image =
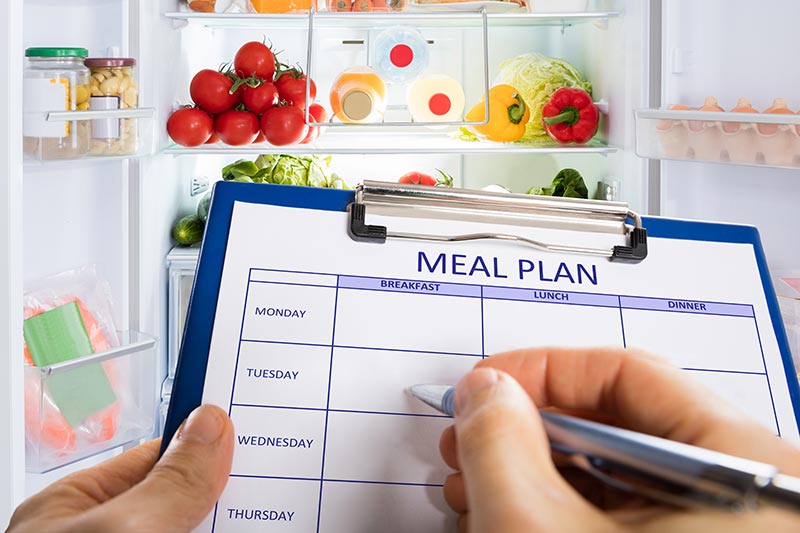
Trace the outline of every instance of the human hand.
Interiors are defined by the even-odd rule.
[[[23,502],[15,511],[8,526],[8,533],[27,533],[80,531],[85,532],[182,532],[194,529],[212,509],[227,481],[231,466],[234,442],[232,424],[226,413],[217,407],[204,405],[194,411],[179,429],[162,458],[157,460],[161,439],[150,441],[94,467],[71,474]]]
[[[553,458],[537,408],[551,408],[673,440],[776,465],[783,474],[800,475],[800,451],[695,383],[681,370],[642,352],[618,349],[561,349],[548,348],[515,351],[484,359],[455,387],[455,424],[444,432],[439,446],[445,462],[457,471],[445,481],[444,494],[448,505],[459,514],[459,527],[462,532],[602,531],[606,530],[665,531],[800,531],[800,514],[771,507],[737,514],[713,509],[684,510],[658,505],[590,482],[573,472],[560,472]]]

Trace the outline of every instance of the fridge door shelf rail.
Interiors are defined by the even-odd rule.
[[[156,339],[150,335],[131,330],[119,332],[120,345],[103,351],[45,367],[25,366],[25,418],[26,470],[31,473],[44,473],[139,440],[151,437],[154,429],[157,397],[155,374],[157,366],[156,357]]]
[[[639,109],[635,111],[636,143],[636,154],[643,158],[710,162],[783,168],[800,168],[800,115],[677,110]]]
[[[429,13],[414,12],[382,13],[375,12],[359,13],[318,12],[314,15],[318,26],[324,28],[372,28],[402,24],[418,27],[469,27],[480,26],[481,21],[474,16],[481,11],[454,11]],[[207,13],[187,12],[168,12],[164,15],[173,21],[177,28],[190,24],[197,24],[210,28],[228,29],[251,28],[308,28],[309,15],[301,13],[292,14]],[[610,11],[563,13],[488,13],[488,21],[491,26],[523,26],[570,27],[575,25],[605,21],[610,18],[618,17],[621,13]]]
[[[53,111],[47,112],[46,120],[53,122],[64,122],[88,120],[111,119],[152,119],[155,115],[155,108],[130,108],[132,109],[106,110],[66,111]]]

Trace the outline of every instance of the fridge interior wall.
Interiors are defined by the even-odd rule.
[[[715,96],[724,109],[731,110],[741,97],[749,98],[754,108],[761,111],[771,106],[774,98],[785,98],[792,111],[800,110],[800,74],[791,55],[797,49],[796,22],[800,16],[800,3],[789,0],[766,0],[757,4],[744,0],[664,0],[663,6],[662,105],[681,103],[694,107],[700,106],[706,96]],[[662,161],[661,214],[665,216],[734,222],[758,226],[771,269],[781,271],[800,267],[800,240],[791,237],[794,229],[800,226],[800,211],[796,208],[800,190],[797,170],[692,162]]]
[[[171,245],[170,228],[179,217],[194,210],[198,197],[191,194],[191,178],[206,176],[212,181],[218,179],[221,166],[245,155],[230,153],[222,155],[178,156],[163,154],[128,160],[95,160],[25,165],[23,176],[23,282],[88,264],[97,264],[98,273],[112,285],[117,328],[136,328],[158,337],[160,372],[154,379],[160,382],[166,374],[167,304],[167,273],[164,262]],[[646,211],[645,165],[633,155],[632,108],[646,104],[647,2],[617,0],[592,2],[596,8],[625,11],[625,16],[568,27],[491,27],[489,39],[490,80],[494,79],[501,59],[532,51],[565,58],[581,69],[593,84],[596,99],[607,102],[611,114],[603,126],[603,137],[621,150],[609,155],[465,154],[389,155],[334,155],[334,168],[352,184],[367,178],[394,180],[404,171],[441,168],[457,177],[457,185],[476,187],[498,182],[522,193],[533,185],[547,185],[558,170],[569,165],[583,172],[592,193],[599,178],[619,181],[619,197],[641,211]],[[22,37],[9,51],[20,56],[28,46],[84,46],[92,56],[114,53],[137,58],[141,105],[155,107],[158,147],[170,145],[163,126],[175,105],[189,102],[188,87],[193,73],[203,68],[215,68],[232,58],[237,48],[247,40],[268,37],[281,50],[284,62],[305,64],[306,32],[283,28],[209,28],[193,23],[184,28],[162,15],[180,9],[177,0],[74,0],[66,3],[49,0],[23,0]],[[475,29],[445,28],[431,29],[431,39],[448,49],[446,60],[462,73],[469,106],[481,95],[479,40],[474,39]],[[29,475],[24,489],[28,495],[70,470],[87,466],[101,457],[44,475]],[[318,79],[323,102],[333,74],[349,65],[332,62]],[[363,35],[365,30],[330,30],[339,41]],[[20,109],[21,97],[17,94],[13,103]],[[357,60],[362,49],[347,58]]]

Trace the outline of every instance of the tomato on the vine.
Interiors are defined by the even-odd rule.
[[[291,69],[280,74],[275,83],[280,99],[292,105],[303,108],[306,108],[306,75],[296,69]],[[316,98],[316,86],[313,80],[310,80],[309,94],[311,102]]]
[[[212,130],[211,135],[207,141],[203,144],[214,144],[220,141],[219,134],[218,136],[217,132]]]
[[[314,103],[309,106],[309,121],[312,122],[323,123],[328,121],[329,116],[326,110],[320,104]],[[309,126],[309,131],[305,138],[301,142],[301,144],[307,144],[318,138],[321,132],[321,126]]]
[[[223,142],[232,146],[238,146],[250,144],[256,139],[259,129],[259,122],[257,117],[252,113],[246,111],[230,110],[223,113],[217,117],[214,124],[214,128]]]
[[[190,94],[193,102],[199,107],[205,111],[212,114],[218,114],[233,108],[239,103],[240,96],[237,92],[229,93],[234,83],[229,77],[217,71],[209,69],[205,69],[198,72],[193,78],[190,85]]]
[[[278,92],[275,86],[270,82],[264,82],[256,87],[252,87],[245,84],[240,89],[242,93],[242,102],[247,109],[257,115],[261,115],[268,109],[276,105],[279,100]]]
[[[275,57],[271,49],[263,43],[255,41],[251,41],[243,45],[236,53],[233,64],[236,75],[242,78],[246,78],[254,76],[266,81],[271,81],[275,72]]]
[[[253,140],[252,144],[256,144],[265,142],[266,138],[262,130],[260,128],[257,135],[257,137]]]
[[[201,109],[188,107],[179,109],[172,113],[168,120],[166,125],[169,136],[178,144],[188,147],[194,147],[204,144],[209,138],[213,131],[213,121],[210,115]]]
[[[273,145],[280,146],[294,144],[298,143],[305,138],[308,133],[308,126],[305,121],[304,113],[303,109],[293,106],[282,106],[268,109],[261,118],[261,128],[268,142]]]

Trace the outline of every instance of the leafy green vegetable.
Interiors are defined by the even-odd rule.
[[[172,236],[176,243],[187,246],[199,243],[202,239],[205,223],[203,219],[195,214],[182,217],[173,227]]]
[[[583,178],[577,170],[571,168],[567,168],[561,170],[554,178],[550,187],[533,187],[526,193],[537,195],[565,197],[588,199],[588,190]]]
[[[592,87],[575,67],[563,60],[535,53],[521,55],[502,62],[499,67],[499,71],[495,84],[505,83],[517,89],[526,103],[531,109],[531,116],[526,128],[525,135],[519,140],[523,142],[550,142],[550,138],[544,128],[542,121],[542,109],[555,91],[563,87],[580,88],[591,94]]]
[[[329,188],[347,189],[346,185],[340,177],[330,171],[331,157],[311,156],[300,156],[280,154],[264,154],[257,157],[254,162],[244,160],[240,160],[223,168],[222,173],[223,179],[227,181],[237,181],[305,186]]]

